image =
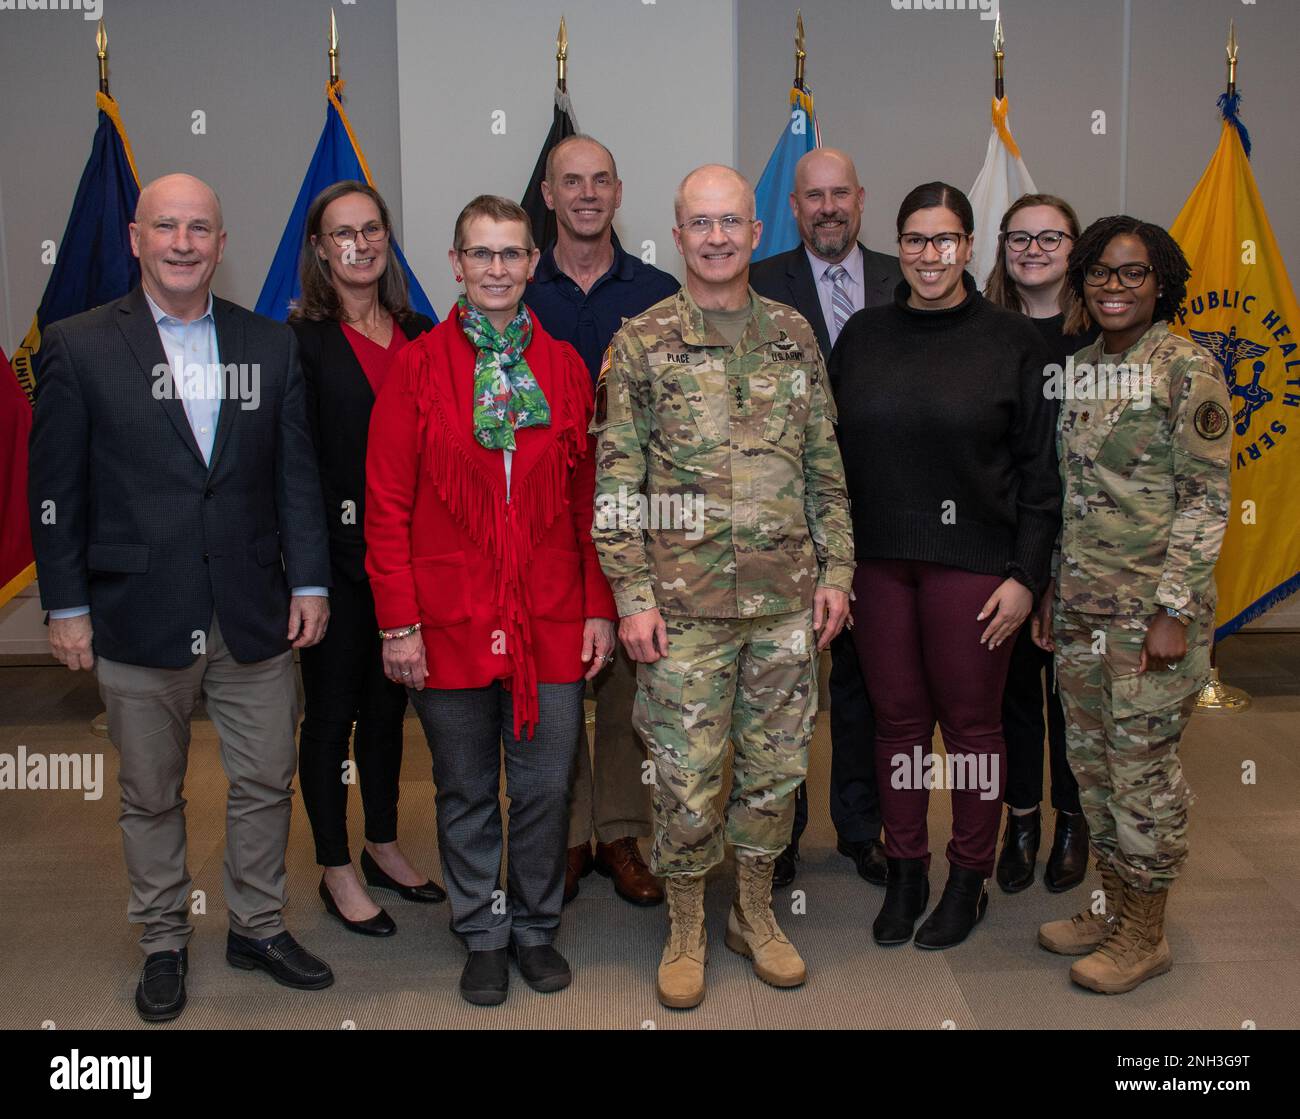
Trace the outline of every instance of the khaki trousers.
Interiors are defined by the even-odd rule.
[[[228,780],[224,890],[232,931],[259,940],[285,931],[281,913],[286,902],[285,861],[296,759],[294,733],[299,713],[291,651],[251,665],[237,663],[224,643],[215,616],[202,654],[185,669],[158,669],[97,658],[97,674],[108,717],[110,739],[120,754],[121,830],[131,894],[128,910],[129,922],[146,926],[139,945],[145,954],[184,947],[194,929],[189,919],[191,879],[186,864],[185,778],[191,734],[191,716],[200,694],[219,736],[221,761]]]

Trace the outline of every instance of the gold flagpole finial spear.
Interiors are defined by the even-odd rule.
[[[1002,100],[1004,96],[1004,49],[1005,41],[1002,29],[999,10],[995,24],[994,42],[995,96],[996,100]]]
[[[562,92],[567,92],[567,76],[566,67],[567,63],[568,43],[567,29],[564,16],[562,15],[557,35],[556,46],[557,88]]]
[[[330,15],[330,26],[328,44],[328,56],[330,71],[330,85],[334,86],[339,83],[338,64],[338,44],[339,40],[334,10],[331,6]]]
[[[108,38],[103,18],[98,21],[96,36],[99,89],[102,94],[109,95],[108,60]]]
[[[1235,20],[1230,20],[1230,32],[1226,47],[1227,69],[1227,94],[1230,98],[1236,94],[1236,70],[1238,58],[1238,46],[1235,31]]]
[[[797,9],[795,41],[795,74],[794,85],[801,90],[805,89],[804,69],[806,56],[804,27],[802,18],[801,9]]]

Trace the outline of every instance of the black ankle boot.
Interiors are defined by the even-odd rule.
[[[1045,870],[1044,883],[1049,891],[1060,892],[1076,887],[1085,877],[1088,860],[1088,829],[1085,817],[1082,812],[1076,814],[1057,811],[1056,816],[1055,831],[1051,850]]]
[[[996,867],[996,878],[1003,891],[1009,893],[1019,892],[1031,885],[1034,879],[1036,860],[1041,838],[1041,812],[1036,807],[1031,814],[1017,815],[1008,810],[1002,849]]]
[[[914,940],[917,947],[929,949],[944,949],[961,943],[986,912],[988,900],[983,873],[952,866],[942,895],[936,908],[917,931]]]
[[[927,868],[923,859],[899,859],[886,857],[888,870],[884,903],[872,926],[874,940],[881,945],[890,945],[903,943],[911,939],[916,922],[925,911],[930,891]]]

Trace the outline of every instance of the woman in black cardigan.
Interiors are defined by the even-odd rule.
[[[946,184],[930,183],[912,190],[898,211],[899,259],[904,278],[891,304],[859,311],[848,320],[831,356],[829,371],[839,413],[839,435],[853,517],[856,554],[854,633],[877,723],[876,764],[885,827],[888,880],[885,901],[872,929],[879,944],[909,941],[929,898],[926,816],[930,787],[952,789],[953,819],[949,875],[942,899],[914,937],[919,948],[947,948],[964,940],[987,907],[984,880],[993,870],[1006,763],[1001,714],[1002,693],[1015,636],[1047,581],[1051,551],[1060,519],[1060,489],[1043,370],[1049,359],[1038,331],[1026,318],[986,302],[965,269],[972,252],[973,215],[964,193]],[[930,751],[936,718],[943,732],[947,758]]]
[[[345,180],[326,189],[311,204],[300,265],[302,296],[289,319],[298,340],[305,381],[308,413],[317,455],[329,529],[332,572],[331,623],[323,640],[300,656],[306,707],[300,735],[300,781],[323,876],[318,890],[328,912],[353,931],[372,936],[390,936],[397,928],[388,914],[371,900],[352,867],[347,834],[348,747],[355,723],[354,750],[364,812],[366,843],[360,859],[365,882],[419,902],[442,902],[445,892],[412,867],[397,845],[397,810],[406,691],[384,675],[374,604],[364,566],[365,461],[370,413],[382,382],[400,349],[411,339],[433,328],[432,321],[410,310],[404,274],[391,251],[389,211],[379,193],[364,183]]]

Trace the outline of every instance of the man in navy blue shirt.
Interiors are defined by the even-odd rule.
[[[613,219],[622,199],[622,184],[611,152],[589,136],[575,135],[560,142],[549,152],[542,189],[544,201],[557,217],[557,240],[544,250],[524,298],[548,334],[572,344],[586,363],[595,385],[604,352],[621,323],[679,290],[678,280],[623,250],[613,230]],[[646,750],[631,724],[636,691],[635,667],[619,645],[611,669],[595,679],[596,717],[594,759],[589,754],[584,725],[573,782],[564,898],[567,902],[577,895],[580,879],[595,869],[612,879],[617,894],[635,905],[655,905],[663,902],[663,888],[642,859],[636,839],[651,834],[650,786],[641,779]],[[596,844],[594,860],[590,844],[594,831]]]

